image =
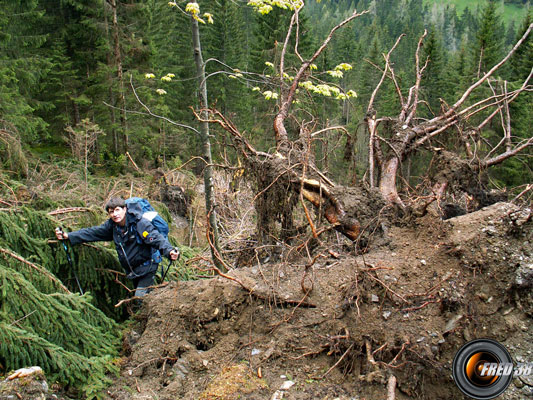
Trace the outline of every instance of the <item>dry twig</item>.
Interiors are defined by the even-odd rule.
[[[340,358],[332,367],[321,376],[321,379],[324,379],[331,371],[337,367],[352,349],[353,348],[355,343],[352,343]]]

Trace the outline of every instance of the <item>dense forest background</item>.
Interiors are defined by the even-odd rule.
[[[304,59],[309,59],[334,27],[357,12],[368,11],[338,30],[329,44],[301,78],[299,92],[284,123],[290,140],[297,142],[301,132],[321,132],[308,145],[321,176],[346,186],[369,181],[369,103],[384,71],[394,66],[395,79],[385,79],[371,105],[381,120],[379,139],[388,145],[394,134],[394,117],[401,113],[398,92],[405,96],[416,80],[415,57],[420,37],[428,30],[419,55],[428,62],[421,79],[416,123],[443,114],[475,82],[503,58],[533,22],[529,1],[332,0],[310,1],[301,12],[297,29],[293,29],[280,80],[280,61],[293,10],[274,7],[267,13],[265,3],[222,0],[191,3],[157,0],[0,0],[0,373],[31,364],[41,364],[53,381],[76,388],[76,396],[96,397],[109,382],[108,374],[119,370],[120,321],[128,317],[127,310],[112,306],[129,295],[113,250],[102,244],[63,249],[52,235],[58,223],[71,230],[101,222],[101,203],[111,194],[148,196],[167,220],[180,214],[192,233],[186,238],[170,237],[179,243],[184,257],[170,273],[172,280],[187,280],[185,263],[207,247],[210,223],[204,221],[212,206],[201,201],[199,179],[207,164],[225,170],[227,181],[216,183],[234,197],[216,206],[237,224],[220,223],[226,254],[234,254],[235,237],[253,242],[276,217],[285,231],[294,234],[290,219],[298,197],[287,188],[312,190],[313,180],[278,181],[282,199],[266,193],[281,175],[276,169],[274,151],[279,149],[272,120],[282,107],[281,81],[290,81]],[[465,102],[466,109],[488,99],[503,98],[448,126],[445,134],[431,138],[431,144],[415,148],[400,166],[402,196],[427,178],[437,151],[444,148],[468,159],[453,172],[483,174],[483,188],[498,189],[510,198],[532,191],[533,166],[531,134],[533,101],[531,85],[522,87],[533,68],[533,38],[529,35],[507,63]],[[210,124],[207,136],[198,119],[198,110],[204,107],[193,46],[198,21],[205,70],[208,105],[236,127],[233,138],[221,124]],[[162,189],[184,185],[180,179],[193,181],[184,197],[195,198],[188,215],[166,207]],[[272,175],[252,170],[249,154],[237,151],[242,144],[262,150]],[[488,170],[471,165],[512,146],[520,150]],[[239,193],[235,186],[241,176],[256,173],[254,189]],[[181,169],[172,182],[161,182],[167,171]],[[213,164],[205,154],[206,137],[212,142]],[[323,191],[321,185],[316,194],[335,200],[335,191]],[[384,57],[404,33],[386,66]],[[502,108],[497,117],[487,119],[494,104]],[[475,147],[472,155],[462,148],[467,140]],[[236,204],[250,207],[242,214]],[[516,98],[508,94],[516,90],[523,92]],[[367,213],[373,219],[378,212]]]
[[[201,153],[201,138],[191,130],[148,115],[141,102],[157,115],[185,125],[196,126],[191,107],[198,108],[198,90],[191,43],[190,16],[165,1],[68,0],[62,1],[27,0],[19,2],[2,0],[0,11],[0,120],[4,130],[20,137],[23,146],[43,158],[68,158],[71,152],[79,162],[86,162],[90,173],[101,171],[113,174],[124,171],[128,164],[126,152],[143,167],[175,167]],[[349,133],[340,139],[333,135],[316,144],[319,165],[342,184],[361,179],[367,168],[367,134],[361,126],[370,96],[380,78],[383,56],[401,33],[407,34],[391,58],[403,87],[409,87],[414,79],[414,55],[418,39],[425,28],[429,32],[422,54],[430,60],[422,82],[422,96],[425,103],[424,117],[438,114],[442,105],[454,100],[482,72],[496,63],[524,32],[531,20],[528,1],[461,1],[451,2],[412,0],[345,0],[307,3],[300,21],[298,50],[304,58],[323,40],[330,28],[355,10],[369,9],[368,13],[342,29],[316,63],[315,77],[342,89],[355,91],[357,97],[338,96],[335,92],[316,97],[301,107],[320,128],[339,124],[346,125]],[[267,15],[256,13],[242,1],[201,2],[201,13],[209,13],[214,23],[201,24],[202,50],[206,66],[209,103],[233,121],[254,143],[269,146],[273,141],[271,119],[277,108],[275,86],[269,87],[268,77],[275,73],[271,66],[279,57],[291,12],[277,8]],[[511,159],[491,171],[494,186],[515,186],[531,181],[531,162]],[[500,82],[507,81],[510,91],[530,73],[533,47],[530,38],[499,74]],[[512,133],[517,137],[529,137],[532,120],[530,92],[512,104]],[[398,107],[392,82],[380,91],[375,106],[381,116],[394,115]],[[214,159],[236,158],[224,145],[226,139],[213,128]],[[428,157],[422,155],[409,164],[408,182],[415,183],[420,171],[425,171]],[[499,140],[502,127],[493,121],[483,132],[484,139],[490,142]],[[353,67],[341,76],[327,73],[343,62]],[[203,163],[196,162],[197,173]],[[297,62],[295,56],[286,63]]]

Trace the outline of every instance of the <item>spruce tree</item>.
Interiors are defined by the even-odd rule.
[[[444,28],[442,34],[442,41],[447,51],[456,52],[458,48],[458,44],[460,41],[461,34],[459,17],[457,15],[455,7],[449,6],[445,8]]]
[[[359,84],[360,88],[359,100],[363,106],[368,103],[375,87],[378,83],[380,79],[380,72],[376,67],[377,65],[381,65],[382,63],[380,44],[377,34],[372,40],[369,47],[368,52],[363,58]]]
[[[75,294],[67,282],[71,266],[64,261],[65,254],[55,241],[49,241],[55,223],[47,214],[24,208],[0,212],[0,375],[15,369],[36,365],[42,367],[49,380],[80,389],[89,399],[97,396],[100,390],[110,383],[109,372],[118,372],[118,366],[114,361],[118,355],[119,335],[117,324],[92,304],[94,298],[88,293],[83,295]],[[93,265],[85,264],[77,271],[82,285],[88,289],[95,274],[102,275],[96,268],[117,268],[116,258],[106,258],[104,249],[91,256]],[[110,298],[118,286],[104,285]]]
[[[93,77],[99,62],[104,62],[107,43],[100,21],[102,11],[100,2],[96,0],[67,0],[57,4],[49,2],[45,3],[47,14],[50,19],[50,44],[55,43],[57,39],[64,43],[67,55],[71,62],[67,67],[75,72],[76,79],[72,79],[68,88],[69,95],[68,110],[69,123],[75,125],[80,122],[82,118],[86,117],[92,104],[92,100],[87,93],[95,83]],[[54,64],[55,68],[62,69],[63,65]]]
[[[516,35],[516,31],[515,24],[514,20],[509,23],[506,31],[505,40],[505,46],[506,48],[510,48],[515,44],[516,40],[515,41]]]
[[[251,56],[250,70],[261,74],[268,70],[265,66],[265,62],[271,62],[275,64],[280,55],[282,44],[283,44],[291,16],[290,11],[275,7],[270,13],[265,15],[254,13],[253,36],[253,40],[250,47],[250,58]]]
[[[74,274],[79,277],[83,289],[94,294],[94,304],[106,311],[108,315],[118,319],[122,317],[124,310],[116,309],[112,306],[127,295],[123,288],[115,280],[115,275],[106,270],[122,271],[114,251],[101,245],[91,246],[78,246],[74,248],[68,248],[73,262],[73,266],[69,265],[64,249],[58,243],[54,245],[47,242],[58,223],[41,211],[37,212],[26,208],[22,208],[12,212],[0,212],[0,246],[15,253],[24,259],[37,263],[56,277],[72,291],[78,290]],[[78,227],[95,225],[101,222],[97,217],[98,212],[91,212],[78,218]],[[45,290],[41,286],[38,290]],[[57,287],[50,286],[51,290]]]
[[[503,56],[503,48],[504,28],[501,18],[497,12],[497,7],[495,1],[489,1],[486,6],[482,11],[479,21],[479,27],[476,33],[474,44],[472,48],[472,75],[475,77],[480,77],[499,61]]]
[[[35,89],[46,76],[50,66],[48,58],[42,53],[41,48],[46,39],[46,33],[42,29],[44,22],[44,13],[37,0],[26,0],[14,2],[7,0],[0,0],[0,120],[13,124],[17,131],[21,134],[24,141],[35,140],[46,127],[46,122],[41,118],[35,115],[35,111],[39,109],[44,105],[35,100]],[[6,125],[0,128],[7,129]]]
[[[207,24],[203,38],[206,59],[215,59],[206,65],[206,74],[214,74],[221,70],[231,74],[216,74],[209,78],[210,97],[212,102],[217,104],[217,108],[224,113],[238,118],[235,122],[245,123],[251,119],[246,117],[247,105],[250,99],[250,92],[243,88],[244,82],[234,78],[239,71],[246,71],[246,53],[248,46],[246,33],[246,26],[244,18],[244,7],[227,0],[223,0],[214,4],[213,10],[207,9],[213,16],[214,20],[213,24]]]
[[[518,48],[512,56],[510,61],[512,69],[512,80],[520,81],[525,79],[529,74],[533,65],[533,40],[530,34],[525,42]],[[529,11],[521,25],[516,35],[514,42],[519,40],[527,30],[529,26],[533,21],[533,11]]]
[[[69,124],[70,120],[69,114],[66,111],[71,107],[71,89],[75,84],[77,77],[76,71],[73,67],[73,61],[68,55],[68,51],[67,44],[59,38],[49,38],[46,45],[46,52],[49,56],[50,65],[50,69],[46,79],[40,82],[39,89],[39,96],[40,101],[51,106],[42,109],[37,114],[47,121],[49,127],[49,131],[58,133],[63,131],[64,127]],[[57,135],[54,138],[53,134],[50,139],[58,143],[62,143],[61,136]]]
[[[526,92],[521,94],[518,98],[509,105],[512,118],[511,123],[512,135],[520,140],[531,138],[531,126],[533,126],[533,92]],[[531,182],[533,178],[533,160],[531,156],[531,150],[529,150],[527,159],[513,158],[506,161],[492,172],[493,176],[497,178],[500,182],[506,185],[515,186],[526,184]],[[530,73],[533,67],[533,40],[531,34],[522,45],[516,51],[510,60],[512,73],[509,84],[508,90],[518,89],[523,83]],[[532,22],[532,13],[530,11],[521,25],[516,35],[515,42],[523,35]]]
[[[429,116],[434,115],[438,115],[440,111],[440,97],[442,99],[445,85],[443,73],[444,71],[444,59],[445,59],[443,47],[441,42],[437,36],[434,27],[429,32],[428,36],[425,40],[421,59],[422,62],[428,61],[427,67],[424,72],[421,83],[421,90],[423,98],[427,101],[430,110],[423,113]]]
[[[191,66],[194,62],[190,49],[191,37],[189,17],[171,7],[165,2],[151,0],[146,3],[146,14],[145,39],[150,50],[150,55],[147,65],[134,76],[134,83],[144,103],[148,105],[156,114],[190,125],[195,125],[194,117],[189,108],[194,102],[195,90],[195,71]],[[147,127],[145,141],[149,143],[154,143],[153,136],[150,140],[147,135],[158,135],[157,146],[154,150],[158,155],[156,161],[172,162],[178,164],[169,164],[176,166],[200,152],[200,143],[199,136],[157,119],[143,117],[135,120],[141,125]],[[166,81],[161,79],[169,74],[174,74],[176,78]],[[154,73],[155,79],[145,79],[145,73]],[[157,94],[156,89],[164,89],[166,94]],[[143,110],[139,104],[132,105],[133,109]]]
[[[466,42],[472,42],[475,38],[476,32],[478,31],[478,27],[479,21],[471,11],[469,7],[466,7],[463,12],[460,18],[460,25],[462,34],[461,41]]]

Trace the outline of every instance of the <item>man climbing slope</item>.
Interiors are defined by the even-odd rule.
[[[127,277],[133,280],[136,297],[142,297],[149,291],[149,287],[153,285],[158,266],[161,261],[161,254],[171,260],[177,260],[179,256],[179,250],[173,247],[165,236],[156,229],[151,220],[147,218],[140,203],[134,202],[127,204],[123,198],[113,197],[108,201],[104,207],[108,214],[109,219],[101,225],[85,228],[69,233],[63,232],[60,227],[55,229],[56,237],[60,240],[69,240],[72,245],[89,242],[102,241],[114,241],[120,263],[127,272]]]

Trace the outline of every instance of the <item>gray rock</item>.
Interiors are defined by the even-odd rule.
[[[287,380],[281,385],[280,390],[287,390],[291,388],[291,387],[296,383],[290,380]]]
[[[189,370],[187,366],[187,361],[184,361],[186,360],[180,358],[174,365],[172,369],[175,375],[176,379],[180,380],[184,379],[189,372]]]
[[[518,288],[529,288],[533,287],[533,263],[521,263],[519,268],[516,270],[515,277],[515,283]]]
[[[457,324],[463,317],[463,315],[462,314],[458,314],[451,318],[447,323],[444,330],[444,333],[448,333],[452,331],[456,328]]]

